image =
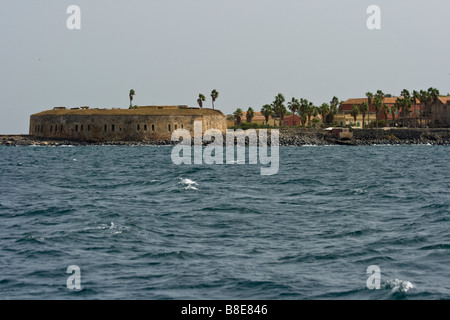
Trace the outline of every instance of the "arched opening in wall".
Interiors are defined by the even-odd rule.
[[[88,131],[90,131],[91,127],[90,129],[90,125],[88,125]]]
[[[144,125],[144,131],[147,131],[147,125]]]
[[[60,124],[60,132],[62,132],[63,128],[62,124],[61,126]]]
[[[81,129],[80,127],[81,130],[79,131],[84,131],[84,125],[81,125]]]
[[[155,130],[155,126],[156,125],[152,124],[152,129],[153,133]]]
[[[104,125],[104,130],[106,133],[107,129],[107,125]]]
[[[175,130],[177,130],[177,124],[175,124],[174,127]]]
[[[181,128],[182,129],[184,129],[184,125],[182,123]]]
[[[57,125],[55,125],[55,133],[57,133]]]
[[[137,127],[137,131],[141,130],[140,129],[140,125],[138,123]]]
[[[168,131],[171,132],[171,126],[172,125],[168,124]]]
[[[75,125],[75,132],[78,132],[78,125]]]
[[[54,132],[53,131],[53,127],[54,126],[50,125],[50,133]]]
[[[114,133],[115,129],[115,127],[114,123],[111,127],[111,129]]]

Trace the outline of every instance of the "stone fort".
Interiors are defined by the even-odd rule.
[[[225,115],[221,111],[205,108],[193,108],[183,105],[175,106],[141,106],[129,109],[98,109],[86,107],[72,108],[58,107],[31,115],[29,131],[30,135],[43,138],[66,139],[95,142],[100,141],[147,141],[170,140],[173,131],[179,129],[187,129],[193,136],[194,128],[194,121],[201,121],[203,134],[207,129],[215,129],[225,132],[227,127]]]

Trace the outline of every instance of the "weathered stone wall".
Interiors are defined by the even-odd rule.
[[[127,115],[95,114],[38,114],[30,116],[30,135],[42,138],[69,139],[84,141],[143,141],[170,140],[172,132],[177,129],[185,129],[193,133],[194,127],[194,121],[202,121],[202,131],[213,128],[225,132],[226,128],[226,120],[224,115],[220,112],[201,114],[196,109],[197,113],[192,115],[186,114],[178,115],[174,114],[166,115],[135,115],[131,114]]]

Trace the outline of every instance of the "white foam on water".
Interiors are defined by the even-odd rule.
[[[387,289],[391,289],[391,292],[397,292],[406,293],[410,291],[411,289],[415,288],[414,284],[408,281],[396,279],[392,280],[387,280],[384,286]]]
[[[184,190],[199,190],[197,189],[199,188],[195,187],[199,185],[194,181],[190,179],[180,178],[181,182],[181,184],[185,185]]]

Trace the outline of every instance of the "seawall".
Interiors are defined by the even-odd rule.
[[[353,130],[353,137],[349,139],[340,139],[334,136],[331,132],[319,129],[291,128],[280,128],[279,144],[283,146],[324,145],[393,145],[420,144],[445,145],[450,145],[450,129],[391,129],[387,130],[381,129],[357,129]],[[74,139],[43,138],[30,135],[0,135],[0,145],[14,146],[27,145],[49,145],[53,146],[64,145],[173,145],[179,143],[164,139],[149,141],[127,141],[107,140],[100,142],[94,142],[82,141]],[[268,139],[270,142],[270,133]],[[226,140],[224,136],[224,144]]]

